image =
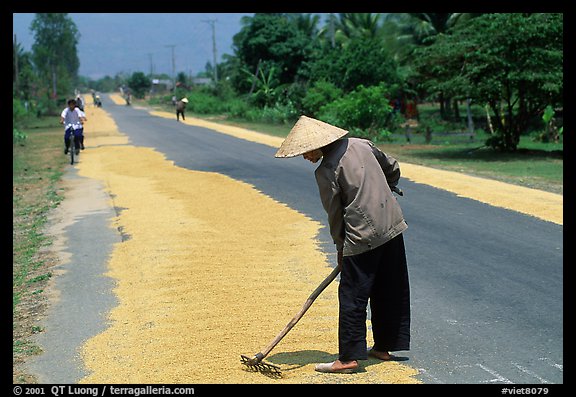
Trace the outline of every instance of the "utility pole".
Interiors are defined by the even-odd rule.
[[[152,77],[152,76],[154,72],[152,53],[148,53],[148,55],[150,63],[150,71],[149,73],[151,77]]]
[[[165,47],[170,47],[172,51],[172,72],[173,82],[173,86],[172,88],[174,93],[175,93],[176,85],[176,80],[175,82],[176,77],[175,72],[175,50],[174,52],[175,45],[165,45]]]
[[[213,53],[213,71],[214,81],[216,84],[218,80],[217,71],[217,59],[216,50],[215,29],[215,22],[218,20],[204,20],[202,21],[208,23],[211,25],[212,31]]]

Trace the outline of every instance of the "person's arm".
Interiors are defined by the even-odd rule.
[[[343,249],[345,235],[344,216],[343,218],[344,211],[340,194],[340,190],[336,182],[334,173],[333,171],[323,167],[319,167],[315,174],[322,204],[328,216],[328,223],[332,237],[340,256]]]
[[[84,124],[87,120],[86,116],[84,112],[78,108],[75,108],[75,110],[76,110],[81,124]]]
[[[399,164],[397,160],[378,149],[374,144],[370,143],[374,155],[378,161],[383,171],[387,181],[388,185],[392,188],[396,187],[399,181],[401,174]]]
[[[65,120],[65,117],[68,110],[68,108],[67,108],[63,110],[60,117],[60,124],[64,124]]]

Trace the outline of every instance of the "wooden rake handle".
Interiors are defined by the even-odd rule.
[[[311,306],[315,300],[324,290],[337,276],[341,270],[341,266],[337,265],[333,270],[312,293],[308,298],[301,309],[277,336],[272,340],[268,346],[254,356],[260,361],[270,353],[270,352],[297,323]]]

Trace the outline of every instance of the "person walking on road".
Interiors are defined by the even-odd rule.
[[[185,112],[186,106],[188,103],[188,99],[186,98],[184,98],[182,99],[176,103],[176,113],[177,121],[179,121],[180,115],[182,116],[182,120],[185,120]]]
[[[321,162],[315,171],[315,175],[322,204],[327,213],[330,232],[336,246],[338,264],[341,268],[340,281],[338,289],[339,312],[338,337],[338,359],[332,362],[317,364],[315,370],[319,372],[336,373],[354,373],[359,367],[358,360],[365,360],[370,356],[386,361],[397,359],[390,352],[410,349],[410,289],[403,233],[408,227],[397,199],[392,192],[402,195],[402,191],[397,187],[400,177],[400,169],[397,161],[377,148],[371,141],[359,138],[345,137],[348,131],[312,118],[301,116],[279,148],[274,157],[281,158],[300,156],[313,163]],[[368,301],[370,305],[374,346],[368,351],[366,337],[366,324]]]
[[[77,107],[77,103],[75,99],[69,99],[67,103],[69,105],[61,113],[60,121],[65,127],[65,133],[64,137],[65,147],[64,153],[67,154],[69,150],[72,150],[71,143],[73,140],[75,153],[78,154],[80,149],[85,150],[84,143],[83,125],[87,120],[85,113]]]

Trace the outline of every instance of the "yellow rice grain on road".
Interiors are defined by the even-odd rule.
[[[251,356],[261,350],[287,323],[300,308],[311,292],[331,272],[330,261],[319,247],[316,237],[321,224],[257,191],[253,186],[219,174],[187,170],[176,166],[160,153],[148,148],[130,146],[103,109],[92,109],[87,127],[87,147],[78,166],[79,175],[104,182],[118,215],[112,224],[128,237],[114,246],[108,265],[108,276],[115,279],[118,304],[109,314],[109,328],[85,342],[81,355],[89,374],[79,383],[419,383],[414,377],[418,371],[397,362],[382,362],[372,359],[363,362],[363,371],[352,375],[321,374],[314,371],[314,363],[334,360],[337,355],[337,281],[333,282],[320,296],[302,319],[265,360],[282,367],[284,377],[275,379],[247,370],[240,362],[240,354]]]
[[[460,196],[476,200],[491,205],[515,211],[561,225],[563,224],[563,196],[561,195],[540,190],[523,187],[488,179],[471,176],[456,172],[436,169],[402,162],[400,158],[402,177],[416,182],[433,186],[456,194]],[[203,127],[244,139],[268,145],[276,148],[281,145],[283,138],[271,136],[237,127],[219,124],[205,120],[188,117],[183,123]],[[159,111],[149,111],[153,115],[163,117],[173,118],[176,116],[167,112]]]

